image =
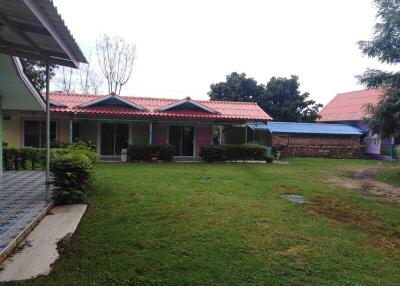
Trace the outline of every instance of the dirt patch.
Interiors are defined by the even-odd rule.
[[[332,177],[329,182],[342,187],[349,189],[356,190],[380,197],[391,201],[400,202],[400,187],[396,187],[380,181],[376,180],[375,176],[379,170],[375,168],[365,168],[363,169],[359,169],[352,172],[350,177]]]
[[[273,189],[275,189],[282,193],[289,194],[296,194],[300,192],[300,189],[296,188],[297,187],[290,186],[283,184],[274,184],[273,187]]]
[[[352,204],[338,200],[335,196],[315,196],[311,198],[311,204],[307,205],[306,208],[320,215],[337,222],[344,223],[368,235],[369,239],[369,244],[377,248],[388,250],[397,249],[400,245],[400,235],[390,235],[381,220],[374,214],[370,212],[356,208]]]

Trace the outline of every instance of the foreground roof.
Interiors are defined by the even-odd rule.
[[[0,53],[42,61],[48,60],[52,63],[65,66],[77,67],[79,62],[86,63],[85,58],[54,5],[51,0],[0,0]]]
[[[361,129],[349,125],[343,124],[335,124],[313,123],[304,123],[282,122],[268,122],[267,124],[263,123],[259,123],[249,124],[249,127],[256,130],[263,130],[268,131],[272,133],[277,133],[300,134],[312,134],[335,135],[362,135],[363,133]]]
[[[375,105],[378,104],[382,90],[378,89],[369,89],[367,90],[363,90],[339,94],[330,101],[321,111],[319,115],[322,117],[318,121],[358,121],[362,120],[366,114],[366,106],[369,104]]]
[[[240,102],[218,101],[194,100],[187,98],[183,100],[142,97],[113,96],[116,100],[106,103],[110,100],[110,95],[105,96],[76,94],[70,94],[55,92],[50,94],[50,98],[52,102],[51,111],[58,113],[73,114],[78,116],[117,117],[143,117],[156,119],[191,119],[197,120],[260,121],[268,121],[272,118],[260,108],[256,103],[248,102]],[[196,104],[192,107],[187,105],[189,101]],[[125,100],[133,104],[124,104]],[[89,104],[94,102],[99,104]],[[104,98],[108,100],[101,100]],[[179,103],[186,103],[182,105]]]

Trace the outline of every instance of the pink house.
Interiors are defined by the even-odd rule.
[[[338,94],[321,110],[319,121],[325,123],[343,123],[357,127],[365,131],[365,135],[363,139],[363,144],[365,147],[365,153],[374,159],[387,160],[392,160],[395,156],[395,139],[393,136],[388,138],[382,138],[376,134],[374,134],[365,121],[364,118],[367,114],[367,105],[376,105],[380,102],[380,97],[383,91],[380,89],[368,89]]]
[[[256,103],[194,100],[189,97],[180,100],[156,98],[130,97],[111,95],[102,96],[79,94],[68,94],[56,92],[50,95],[52,120],[51,125],[51,139],[55,142],[70,142],[77,140],[91,141],[96,144],[98,153],[103,159],[115,159],[120,158],[121,150],[127,148],[128,144],[170,144],[175,147],[175,157],[198,157],[201,145],[208,144],[218,141],[222,143],[247,143],[247,122],[266,122],[272,118],[260,108]],[[44,112],[25,112],[11,111],[6,115],[5,128],[5,140],[9,145],[17,147],[28,146],[39,147],[44,146],[43,132]]]

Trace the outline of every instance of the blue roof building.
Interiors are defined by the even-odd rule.
[[[303,134],[312,135],[310,134],[319,135],[334,135],[355,136],[359,136],[363,135],[363,131],[356,127],[345,124],[335,124],[313,123],[306,123],[284,122],[272,122],[265,123],[259,122],[248,124],[248,128],[259,131],[267,131],[273,134],[277,133],[284,134]]]

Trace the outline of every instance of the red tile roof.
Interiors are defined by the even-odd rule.
[[[374,105],[378,104],[382,90],[378,89],[369,89],[365,90],[343,93],[339,94],[335,97],[321,110],[320,114],[321,118],[320,117],[319,121],[355,121],[362,120],[366,113],[366,107],[369,103]]]
[[[180,101],[175,99],[150,98],[146,97],[122,97],[144,108],[147,110],[138,110],[128,106],[106,105],[101,105],[86,107],[78,107],[82,104],[100,98],[104,96],[79,94],[70,94],[54,92],[50,94],[51,101],[56,104],[58,103],[65,106],[51,106],[51,111],[57,113],[76,114],[88,116],[132,117],[138,117],[166,119],[184,119],[207,120],[225,120],[232,121],[237,120],[244,121],[244,120],[265,121],[273,119],[259,107],[256,103],[246,102],[213,101],[199,100],[195,101],[208,107],[213,110],[217,111],[217,114],[199,110],[178,110],[158,111],[155,109]]]

